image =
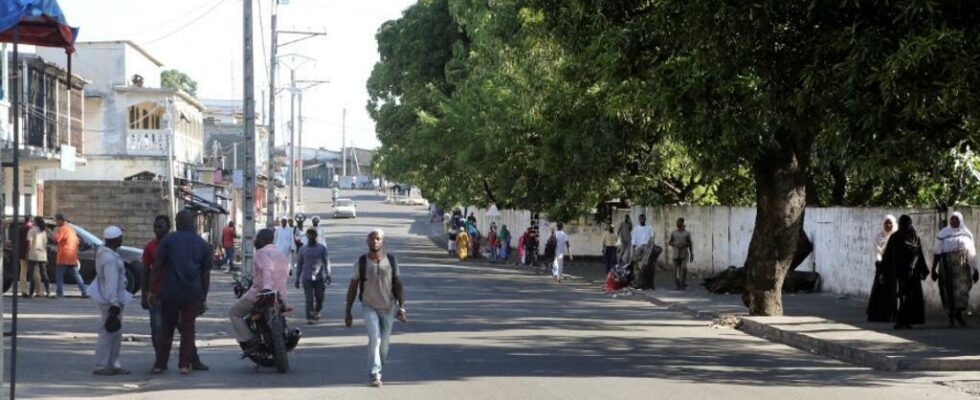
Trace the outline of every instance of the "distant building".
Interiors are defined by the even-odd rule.
[[[203,113],[204,131],[204,152],[207,159],[215,159],[218,167],[229,170],[244,169],[244,118],[241,100],[201,100],[207,110]],[[257,173],[265,175],[268,163],[268,127],[256,124],[256,131],[255,152]]]
[[[243,220],[242,210],[243,198],[241,189],[235,186],[234,177],[237,170],[244,172],[245,167],[244,140],[245,124],[241,100],[201,100],[207,109],[204,114],[204,140],[205,164],[207,168],[221,170],[225,181],[213,183],[225,185],[231,195],[231,217],[240,224]],[[268,161],[268,129],[264,126],[256,125],[256,141],[254,146],[257,182],[255,195],[256,215],[260,220],[265,214],[268,179],[266,178]]]

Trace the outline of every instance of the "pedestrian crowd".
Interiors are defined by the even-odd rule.
[[[212,246],[200,236],[197,225],[198,213],[183,209],[174,217],[176,230],[171,230],[171,218],[161,214],[153,220],[154,238],[145,244],[141,260],[145,268],[140,287],[144,290],[139,303],[149,314],[150,336],[155,355],[150,374],[161,374],[168,370],[175,331],[180,333],[177,368],[180,375],[211,369],[200,358],[195,343],[197,319],[207,312],[212,270],[216,260],[233,268],[236,238],[235,223],[231,220],[221,234],[222,257],[216,259]],[[17,290],[25,297],[63,297],[64,273],[72,274],[83,298],[91,298],[100,310],[93,375],[107,376],[132,374],[120,363],[124,321],[128,304],[135,296],[128,290],[127,267],[119,251],[125,234],[119,226],[107,226],[102,233],[103,243],[95,247],[95,277],[87,286],[78,271],[79,236],[63,214],[56,214],[52,230],[42,217],[27,217],[20,227],[20,284]],[[309,227],[304,227],[305,217],[299,213],[294,219],[283,218],[279,228],[261,230],[256,236],[255,271],[251,287],[227,311],[234,336],[247,356],[258,343],[246,320],[253,312],[257,295],[264,290],[274,290],[287,309],[287,282],[293,276],[295,288],[302,288],[305,299],[305,316],[309,325],[321,320],[326,287],[331,281],[331,267],[324,225],[314,216]],[[367,361],[370,385],[382,387],[381,371],[388,354],[393,320],[407,322],[404,291],[395,255],[384,250],[384,231],[374,230],[367,237],[368,250],[355,262],[347,294],[345,325],[351,327],[354,298],[360,299],[369,340]],[[49,244],[56,245],[55,260],[56,292],[51,294],[46,269]]]
[[[634,226],[627,214],[619,227],[609,223],[600,237],[602,261],[609,279],[624,269],[629,269],[631,276],[635,276],[636,282],[631,282],[639,287],[654,288],[654,264],[664,249],[656,244],[656,236],[653,227],[647,224],[646,215],[639,215],[638,224]],[[473,212],[463,220],[464,210],[456,209],[445,221],[448,254],[463,261],[485,257],[480,247],[486,242],[486,255],[490,263],[508,262],[511,251],[512,236],[505,224],[498,230],[496,222],[489,222],[487,234],[483,235],[477,226],[477,220]],[[556,283],[564,282],[564,262],[574,260],[571,243],[563,222],[556,222],[548,235],[542,253],[539,242],[540,230],[536,219],[532,217],[532,224],[516,238],[516,265],[532,267],[544,266],[549,269]],[[688,264],[694,261],[692,234],[687,230],[683,217],[676,220],[676,230],[672,231],[666,243],[671,249],[671,265],[675,272],[675,285],[678,290],[687,290]],[[432,205],[430,222],[442,219],[434,215],[441,210]]]

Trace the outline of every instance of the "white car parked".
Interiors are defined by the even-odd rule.
[[[349,199],[337,199],[334,203],[333,218],[356,218],[356,205],[353,200]]]

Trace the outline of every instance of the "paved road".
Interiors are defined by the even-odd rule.
[[[169,374],[149,376],[152,357],[146,314],[135,304],[125,310],[123,364],[135,373],[124,377],[95,377],[90,375],[97,319],[93,303],[79,299],[22,301],[19,398],[202,399],[306,399],[619,399],[967,399],[968,395],[934,382],[969,379],[971,375],[887,373],[852,366],[751,337],[735,330],[710,328],[708,323],[646,303],[605,297],[590,285],[571,283],[556,285],[546,278],[511,269],[456,264],[424,236],[432,231],[422,208],[384,205],[370,192],[343,193],[359,202],[357,220],[327,220],[335,284],[329,288],[324,323],[314,326],[301,325],[305,336],[291,358],[292,370],[286,375],[255,367],[239,358],[224,312],[232,300],[229,277],[217,273],[212,283],[211,311],[199,321],[199,347],[202,358],[213,370],[188,376],[176,375],[173,358]],[[382,390],[367,387],[364,327],[358,319],[353,329],[342,327],[342,297],[355,257],[365,248],[364,236],[372,227],[386,230],[389,248],[399,254],[406,283],[411,324],[398,324]],[[328,191],[308,190],[308,214],[326,214]],[[300,304],[300,291],[288,294],[294,304]],[[301,313],[289,322],[302,324]]]

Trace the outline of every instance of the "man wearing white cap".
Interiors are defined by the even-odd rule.
[[[123,240],[123,232],[118,226],[109,226],[104,230],[103,237],[106,245],[96,248],[96,277],[90,294],[100,307],[103,325],[99,329],[95,354],[96,360],[94,374],[106,376],[113,375],[126,375],[130,372],[122,368],[119,361],[122,336],[121,327],[123,306],[133,297],[126,290],[127,284],[124,264],[117,250],[121,245]]]

